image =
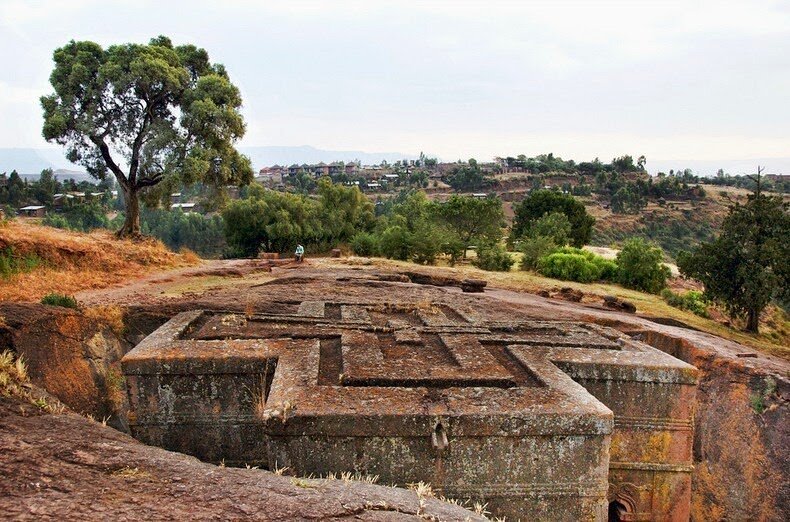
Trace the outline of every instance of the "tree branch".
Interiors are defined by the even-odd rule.
[[[124,173],[111,157],[109,148],[102,138],[92,135],[88,137],[99,149],[104,161],[107,166],[117,179],[122,186],[128,186],[129,182]]]

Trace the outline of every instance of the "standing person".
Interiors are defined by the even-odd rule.
[[[304,253],[304,247],[300,244],[298,244],[296,248],[295,254],[295,258],[297,262],[301,263],[303,259]]]

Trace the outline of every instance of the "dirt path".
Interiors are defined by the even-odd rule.
[[[241,287],[249,283],[249,276],[256,276],[256,282],[270,278],[268,264],[258,260],[242,259],[230,260],[205,260],[196,266],[165,271],[131,280],[110,288],[80,291],[74,295],[81,304],[88,306],[131,303],[144,304],[163,298],[178,298],[198,294],[214,287],[229,285],[228,280],[236,279]]]

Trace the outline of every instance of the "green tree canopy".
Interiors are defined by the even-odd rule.
[[[158,185],[163,195],[172,187],[202,181],[219,187],[252,181],[250,161],[232,146],[246,131],[240,111],[242,101],[238,88],[232,84],[224,67],[210,62],[206,51],[192,45],[174,46],[166,36],[151,39],[149,45],[131,44],[112,45],[106,49],[90,41],[73,41],[54,51],[55,66],[50,78],[55,93],[40,98],[44,113],[43,135],[48,140],[66,147],[68,160],[83,165],[95,178],[104,179],[108,172],[115,176],[123,193],[126,211],[124,225],[118,233],[122,236],[134,236],[140,233],[139,210],[139,193]]]
[[[459,237],[466,247],[474,241],[491,242],[498,242],[502,236],[502,227],[506,223],[501,200],[493,195],[485,198],[477,198],[472,196],[452,195],[446,202],[436,204],[435,211],[440,221]]]
[[[456,167],[454,167],[447,179],[447,183],[455,190],[474,190],[482,188],[489,184],[490,180],[484,175],[480,166],[476,160],[471,159],[465,164],[461,164]]]
[[[512,238],[516,240],[528,232],[533,222],[541,218],[547,213],[559,212],[565,215],[571,224],[572,228],[570,235],[570,241],[573,246],[580,247],[588,243],[592,234],[592,229],[595,219],[587,213],[583,204],[572,196],[555,190],[542,189],[533,191],[520,203],[514,206],[515,216],[512,231]]]
[[[663,263],[663,251],[658,247],[650,244],[642,238],[634,238],[625,242],[617,257],[618,272],[617,281],[624,286],[652,293],[658,293],[666,287],[666,281],[671,275],[670,269]]]
[[[350,187],[333,183],[329,178],[322,178],[318,184],[318,190],[320,205],[320,214],[324,238],[331,243],[346,242],[357,232],[370,230],[373,226],[375,219],[373,205],[356,186]]]
[[[749,196],[747,203],[732,206],[722,225],[721,234],[714,241],[704,243],[692,253],[682,252],[678,257],[678,265],[682,274],[698,280],[704,284],[706,297],[723,304],[733,317],[746,317],[746,331],[758,332],[760,314],[773,298],[786,300],[790,295],[790,217],[787,204],[779,196],[767,196],[760,192],[759,181],[756,192]]]

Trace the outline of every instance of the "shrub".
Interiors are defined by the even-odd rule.
[[[411,242],[412,258],[414,262],[422,264],[433,264],[437,256],[441,251],[442,236],[439,230],[434,226],[426,223],[416,228],[415,232],[411,235]]]
[[[520,265],[521,270],[533,270],[537,268],[539,260],[557,251],[559,247],[551,238],[543,236],[538,236],[533,238],[527,238],[523,240],[520,246],[520,250],[523,255]]]
[[[691,290],[683,294],[676,293],[667,288],[661,292],[661,296],[669,305],[680,309],[689,311],[701,317],[709,318],[709,315],[703,293],[699,291]]]
[[[509,271],[513,264],[513,258],[502,245],[494,243],[484,243],[479,246],[477,250],[477,257],[473,260],[473,264],[479,268],[489,271]]]
[[[378,239],[374,234],[365,232],[359,232],[352,237],[350,243],[352,250],[356,256],[375,256],[379,253]]]
[[[77,309],[78,305],[76,299],[71,296],[55,293],[50,293],[43,297],[41,301],[42,304],[64,307],[68,308]]]
[[[593,253],[572,247],[565,247],[538,260],[538,269],[540,273],[549,277],[586,283],[601,280],[611,280],[615,278],[618,271],[617,264]]]
[[[385,229],[381,234],[379,239],[380,251],[386,257],[399,260],[407,260],[411,257],[412,247],[411,243],[412,239],[411,235],[406,228],[400,225],[394,225]]]
[[[618,282],[626,287],[640,290],[651,293],[657,293],[666,287],[666,281],[671,275],[670,269],[663,264],[663,252],[659,247],[653,246],[641,238],[634,238],[627,241],[617,256],[617,264],[619,268]]]

